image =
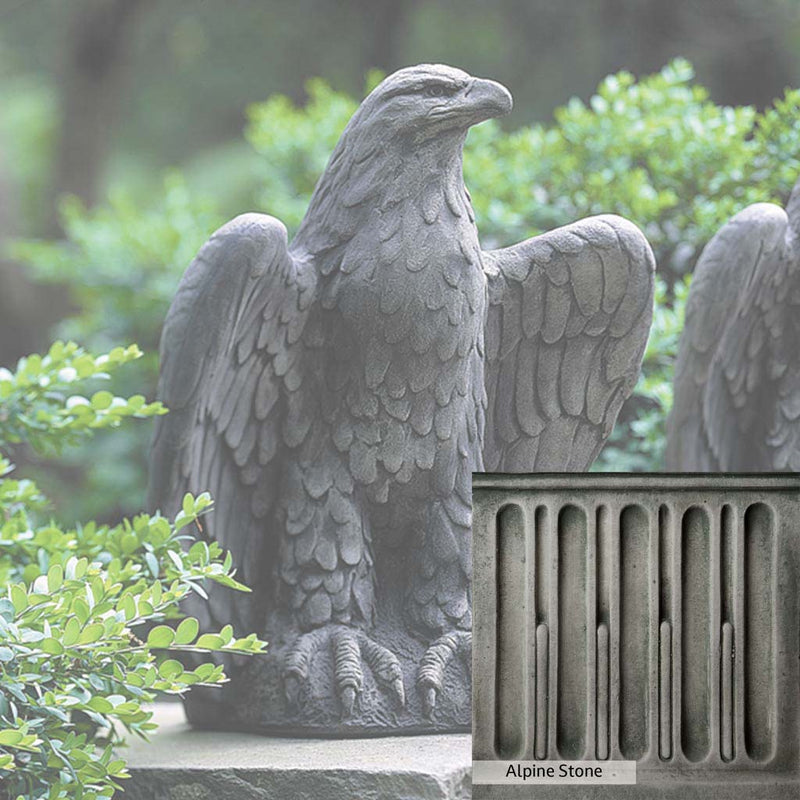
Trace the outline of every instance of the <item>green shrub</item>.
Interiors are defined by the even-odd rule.
[[[180,693],[195,685],[218,685],[226,679],[222,667],[209,662],[187,670],[168,651],[259,653],[265,645],[254,634],[238,639],[230,628],[200,635],[196,619],[179,619],[178,602],[192,590],[205,597],[203,582],[208,579],[237,590],[247,590],[232,577],[231,560],[217,545],[194,540],[186,533],[212,504],[209,495],[186,496],[175,520],[141,514],[112,527],[89,523],[66,529],[48,517],[49,506],[33,481],[11,477],[12,466],[3,453],[12,443],[26,443],[41,453],[53,454],[103,428],[116,428],[129,418],[147,418],[166,412],[160,403],[146,403],[144,396],[119,397],[105,390],[85,393],[89,381],[107,380],[111,372],[141,356],[137,347],[117,348],[96,358],[73,344],[55,343],[44,357],[35,355],[21,360],[14,372],[0,369],[0,785],[5,796],[39,800],[111,798],[127,775],[124,759],[115,754],[123,730],[145,736],[156,727],[147,706],[157,692]]]
[[[256,202],[265,212],[277,217],[292,231],[298,227],[304,215],[312,192],[346,124],[358,106],[358,101],[348,95],[335,91],[322,79],[316,78],[307,83],[308,103],[303,107],[296,107],[288,97],[276,94],[265,102],[252,104],[248,110],[249,121],[244,136],[261,157],[260,188]]]
[[[694,74],[690,63],[678,58],[660,72],[637,81],[626,71],[605,78],[587,105],[576,98],[555,112],[554,125],[534,125],[506,135],[499,134],[496,123],[473,130],[464,167],[479,219],[484,219],[483,231],[505,244],[589,214],[614,211],[642,226],[655,251],[659,267],[669,279],[690,269],[704,244],[728,218],[750,202],[786,199],[800,170],[800,91],[791,91],[762,115],[751,107],[727,107],[715,105],[704,88],[692,83]]]
[[[154,393],[158,370],[158,347],[161,325],[182,273],[206,238],[223,221],[208,199],[192,196],[179,174],[173,172],[164,179],[163,194],[154,206],[142,209],[128,193],[116,192],[106,204],[88,212],[76,198],[63,198],[61,206],[62,223],[67,239],[57,242],[34,240],[15,242],[11,248],[12,255],[26,264],[37,281],[66,284],[77,313],[65,319],[54,333],[61,338],[80,341],[95,351],[106,351],[119,341],[138,341],[147,354],[137,359],[117,382],[122,392]],[[100,436],[88,445],[75,447],[60,457],[60,470],[37,469],[33,472],[68,520],[95,517],[111,518],[132,513],[143,505],[149,435],[128,427],[113,436]],[[74,482],[81,484],[81,492],[75,492]]]
[[[80,341],[98,350],[108,349],[120,341],[136,341],[149,355],[144,361],[150,367],[155,366],[160,326],[181,274],[210,233],[223,221],[208,198],[192,196],[179,173],[169,173],[163,183],[163,192],[152,207],[143,208],[123,191],[114,192],[107,204],[88,211],[76,197],[64,197],[61,202],[61,221],[67,240],[57,242],[30,240],[13,243],[11,254],[28,265],[37,281],[68,284],[71,299],[80,312],[63,321],[57,333],[62,337]]]
[[[2,63],[0,67],[4,79],[0,83],[0,106],[4,110],[0,117],[0,142],[2,146],[2,191],[12,193],[14,200],[8,207],[18,210],[11,223],[21,227],[13,229],[25,233],[40,229],[49,222],[50,207],[47,201],[47,195],[52,179],[53,156],[56,149],[58,126],[58,105],[56,92],[40,78],[26,77],[10,78]]]
[[[596,471],[651,471],[663,468],[666,443],[665,423],[672,406],[673,395],[672,388],[673,365],[682,329],[691,276],[686,276],[672,286],[672,296],[669,296],[666,281],[656,276],[653,321],[644,357],[643,367],[633,395],[623,409],[616,426],[592,468]]]
[[[800,170],[800,91],[791,90],[762,114],[749,107],[716,106],[704,88],[695,84],[691,65],[679,58],[657,73],[637,81],[626,71],[607,77],[587,104],[575,99],[556,111],[553,122],[506,132],[493,120],[470,130],[465,150],[465,173],[485,248],[507,245],[590,214],[615,211],[640,225],[653,245],[663,282],[643,375],[634,397],[627,403],[612,441],[598,463],[607,469],[660,469],[664,424],[671,396],[671,367],[682,311],[683,275],[691,269],[702,247],[727,219],[748,203],[767,200],[785,201]],[[156,204],[147,209],[117,197],[107,206],[89,213],[72,202],[65,205],[66,242],[18,244],[15,254],[29,264],[40,279],[68,281],[79,311],[61,331],[99,348],[120,340],[138,341],[152,351],[178,277],[204,238],[219,221],[241,212],[242,208],[217,208],[193,195],[175,175]],[[357,101],[316,79],[308,84],[308,102],[300,108],[281,95],[251,106],[245,136],[261,158],[254,206],[283,220],[292,232],[298,226],[315,183]],[[87,506],[73,509],[74,515],[128,508],[113,484],[139,487],[127,497],[141,496],[145,471],[143,438],[114,437],[101,444],[121,449],[106,456],[126,474],[92,470],[90,453],[77,450],[73,458],[89,470],[88,490],[79,496]],[[135,378],[138,386],[153,389],[157,368],[152,361]],[[50,488],[65,501],[76,493]]]

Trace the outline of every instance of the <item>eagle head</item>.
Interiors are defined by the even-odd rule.
[[[378,123],[383,131],[384,139],[397,137],[408,138],[417,142],[439,136],[449,131],[466,133],[469,127],[482,121],[507,114],[512,109],[512,96],[505,87],[494,81],[474,77],[463,71],[449,66],[437,64],[424,64],[402,69],[390,75],[377,86],[364,101],[353,119],[353,124]]]
[[[292,245],[295,252],[318,252],[329,249],[351,238],[360,222],[368,217],[384,196],[390,195],[394,201],[415,196],[422,185],[432,181],[455,186],[462,184],[461,151],[468,129],[481,121],[508,113],[512,106],[511,93],[499,83],[474,77],[461,70],[443,65],[424,64],[399,70],[382,81],[361,104],[348,123],[314,191],[306,214]]]

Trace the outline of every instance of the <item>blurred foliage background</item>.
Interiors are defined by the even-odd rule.
[[[690,272],[704,244],[726,219],[750,201],[784,201],[800,169],[800,94],[790,88],[800,86],[800,0],[493,0],[296,0],[292,4],[269,0],[0,0],[0,365],[13,366],[24,353],[46,350],[51,339],[69,337],[98,352],[135,341],[147,355],[129,367],[116,391],[154,396],[159,328],[178,279],[203,240],[221,221],[252,208],[276,215],[294,229],[337,137],[365,90],[384,73],[413,62],[443,61],[504,82],[515,96],[515,110],[509,118],[472,129],[464,167],[485,246],[507,244],[591,213],[614,211],[641,225],[653,244],[659,265],[658,307],[642,379],[598,465],[606,469],[660,469],[664,421],[671,399],[671,369]],[[71,450],[54,466],[25,451],[13,455],[55,500],[62,517],[108,520],[143,507],[147,436],[140,426]]]

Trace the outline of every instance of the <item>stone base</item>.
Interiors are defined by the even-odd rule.
[[[133,739],[125,752],[132,778],[124,782],[126,800],[284,800],[316,800],[341,798],[367,800],[465,800],[470,797],[471,736],[458,734],[335,740],[271,738],[257,735],[193,730],[186,722],[180,703],[165,703],[157,705],[156,720],[161,728],[149,743]]]

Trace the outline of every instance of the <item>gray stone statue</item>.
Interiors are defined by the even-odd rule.
[[[673,409],[668,423],[667,468],[679,471],[800,471],[800,181],[796,182],[786,210],[772,203],[757,203],[736,214],[709,242],[697,263],[687,303],[686,318],[675,369]]]
[[[344,130],[291,245],[283,224],[268,215],[244,214],[224,226],[204,245],[182,280],[164,326],[159,396],[172,411],[159,421],[152,453],[150,504],[172,514],[186,491],[210,491],[217,502],[201,533],[229,548],[250,596],[212,586],[209,603],[189,609],[211,628],[232,622],[238,632],[258,632],[269,641],[269,655],[231,667],[233,682],[221,693],[191,692],[187,711],[194,724],[324,736],[469,729],[471,473],[484,470],[585,470],[597,455],[637,377],[651,319],[654,260],[648,243],[637,227],[614,215],[587,219],[505,249],[482,252],[462,171],[462,147],[470,125],[509,112],[512,100],[505,87],[446,66],[423,65],[396,71],[367,97]]]

